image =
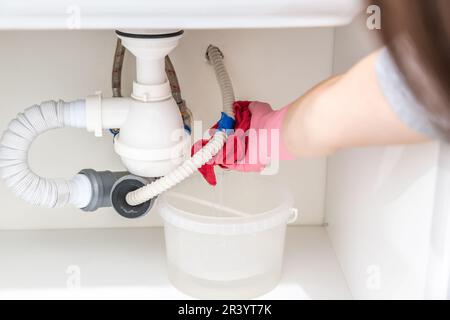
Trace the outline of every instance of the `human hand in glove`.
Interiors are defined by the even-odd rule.
[[[234,132],[230,135],[221,151],[210,161],[199,169],[209,184],[216,185],[216,180],[213,166],[217,165],[228,169],[246,172],[259,172],[272,162],[282,160],[290,160],[294,158],[286,149],[282,141],[281,128],[288,106],[278,110],[273,110],[268,103],[257,102],[239,101],[234,104],[235,120],[235,127]],[[193,152],[207,143],[207,139],[194,144]]]

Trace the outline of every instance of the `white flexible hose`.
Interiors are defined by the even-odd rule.
[[[226,133],[222,131],[216,131],[211,140],[201,149],[197,152],[189,159],[183,162],[183,164],[165,176],[126,195],[126,200],[128,204],[135,206],[145,202],[166,191],[193,174],[199,168],[213,158],[222,148],[226,141],[227,137]],[[217,47],[210,45],[207,50],[207,56],[215,71],[222,95],[223,105],[223,112],[234,119],[233,104],[235,99],[232,84],[223,62],[223,55]]]
[[[49,179],[38,176],[28,166],[28,152],[32,143],[37,136],[49,130],[67,126],[81,128],[86,127],[85,100],[78,100],[71,102],[65,102],[61,100],[57,102],[53,101],[44,102],[40,105],[31,106],[9,123],[8,129],[4,132],[0,142],[0,176],[18,197],[33,205],[48,207],[59,207],[70,203],[78,207],[87,206],[90,184],[83,175],[77,175],[70,180],[60,179]]]

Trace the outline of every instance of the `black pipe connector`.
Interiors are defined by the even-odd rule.
[[[142,177],[131,175],[126,175],[117,180],[112,189],[111,194],[111,201],[112,205],[116,211],[118,213],[122,216],[129,219],[133,219],[144,216],[149,212],[153,205],[156,199],[156,197],[141,204],[134,206],[127,204],[126,197],[128,193],[136,190],[151,182],[152,181]]]
[[[135,190],[153,181],[155,178],[145,178],[133,175],[126,171],[120,172],[102,171],[98,171],[91,169],[84,169],[78,173],[83,174],[89,179],[92,190],[92,197],[88,205],[81,210],[91,212],[101,208],[108,207],[112,207],[123,217],[131,219],[137,218],[143,216],[148,213],[153,206],[156,199],[156,197],[142,204],[135,206],[129,205],[126,201],[126,195],[130,192]]]

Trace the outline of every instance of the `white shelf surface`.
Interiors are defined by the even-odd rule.
[[[166,270],[163,228],[149,228],[49,230],[37,231],[0,231],[0,299],[79,299],[190,299],[170,284]],[[289,227],[287,233],[283,276],[279,285],[272,291],[261,297],[263,299],[352,299],[324,227]],[[68,289],[68,284],[80,283],[80,287]]]

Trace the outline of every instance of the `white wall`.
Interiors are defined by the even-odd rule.
[[[438,203],[442,217],[440,220],[448,224],[448,192],[442,190],[449,183],[439,180],[443,170],[449,171],[439,164],[439,159],[448,154],[448,147],[437,143],[429,143],[421,145],[357,149],[340,152],[328,159],[326,202],[326,218],[328,232],[353,296],[359,299],[384,298],[408,298],[417,299],[428,297],[436,291],[436,284],[446,279],[441,277],[429,272],[429,266],[438,269],[443,266],[440,261],[448,259],[448,255],[444,257],[445,248],[440,242],[444,241],[449,229],[445,228],[435,240],[436,246],[432,246],[430,241],[437,223],[434,217]],[[377,46],[375,33],[366,29],[364,16],[349,26],[336,29],[334,71],[340,72],[346,69]],[[436,261],[429,261],[429,255],[435,250]],[[441,192],[447,193],[444,197]]]
[[[227,64],[239,99],[256,99],[272,103],[274,107],[285,105],[313,85],[331,74],[333,50],[333,29],[321,29],[202,31],[187,31],[184,38],[172,57],[179,76],[184,96],[197,118],[205,121],[205,128],[218,119],[220,108],[220,94],[211,67],[205,63],[204,53],[208,44],[213,43],[219,46],[225,54]],[[30,105],[49,99],[73,99],[91,94],[97,90],[102,90],[105,96],[111,95],[110,82],[111,66],[116,37],[112,31],[52,31],[48,32],[0,31],[0,58],[2,105],[0,109],[0,128],[5,128],[10,120],[19,112]],[[112,138],[106,133],[101,140],[81,130],[66,129],[47,133],[36,141],[30,153],[31,167],[40,174],[53,177],[69,177],[83,168],[122,170],[122,165],[112,149]],[[14,197],[4,184],[0,182],[0,229],[70,228],[89,227],[148,226],[159,222],[154,213],[137,220],[125,220],[108,208],[94,213],[85,213],[72,208],[52,209],[34,208]],[[270,179],[280,180],[293,189],[297,206],[302,212],[302,224],[322,224],[324,209],[326,166],[325,159],[314,160],[301,160],[283,164],[280,174]],[[134,65],[133,58],[127,57],[123,82],[125,92],[129,91]]]

